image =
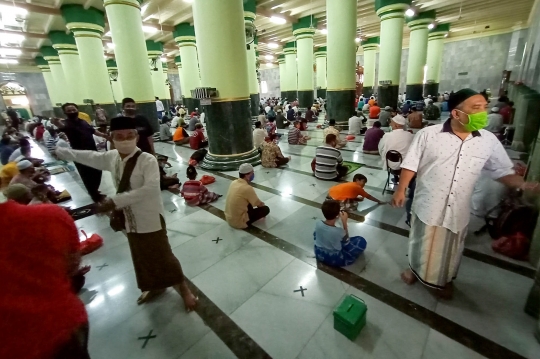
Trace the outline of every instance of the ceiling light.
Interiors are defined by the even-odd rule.
[[[18,34],[9,34],[3,33],[5,34],[0,34],[0,41],[4,43],[19,43],[25,40],[25,36]]]
[[[266,66],[269,67],[273,66],[273,63],[272,62],[268,62],[267,61]]]
[[[328,35],[328,30],[326,29],[321,29],[320,31],[321,33],[326,35],[327,33]]]
[[[432,23],[428,25],[428,29],[432,29],[436,26]]]
[[[166,63],[168,61],[167,57],[162,57],[160,58],[161,62]]]
[[[158,29],[154,27],[150,26],[143,25],[142,28],[144,32],[149,33],[154,33],[158,31]]]
[[[362,40],[359,38],[355,38],[355,42],[358,43]]]
[[[111,32],[109,31],[105,33],[104,36],[107,37],[111,37]]]
[[[285,24],[286,22],[287,21],[283,18],[276,16],[271,16],[270,21],[277,24]]]
[[[444,36],[444,37],[448,37],[448,33],[447,32]]]
[[[106,44],[109,49],[113,49],[115,48],[115,44],[113,43],[108,43]]]
[[[280,46],[276,43],[268,43],[268,47],[272,49],[276,49]]]
[[[28,11],[25,9],[13,6],[4,5],[0,5],[0,12],[4,14],[16,16],[19,15],[23,16],[28,14]]]
[[[274,59],[274,56],[270,55],[266,55],[265,58],[265,59],[270,61]]]
[[[184,0],[184,2],[189,3],[193,3],[194,0]]]
[[[141,10],[141,14],[145,12],[148,7],[148,4],[144,4],[146,5],[142,6]]]
[[[19,49],[0,49],[0,55],[3,56],[18,56],[22,54],[22,51]]]
[[[408,9],[405,13],[406,16],[411,17],[415,15],[415,11],[412,9]]]
[[[14,59],[0,59],[0,64],[18,64],[18,61]]]
[[[271,6],[271,10],[273,10],[278,8],[282,6],[283,5],[277,5],[272,7]]]

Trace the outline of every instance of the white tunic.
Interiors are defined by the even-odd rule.
[[[409,147],[414,137],[415,136],[411,133],[402,129],[396,129],[385,134],[380,141],[378,146],[379,152],[383,161],[383,169],[387,170],[386,161],[386,153],[391,150],[397,151],[401,154],[403,159],[406,157]],[[396,162],[389,162],[389,167],[394,170],[400,169],[400,164]]]
[[[160,215],[164,216],[164,209],[161,194],[158,162],[155,157],[147,153],[141,153],[134,168],[130,180],[131,190],[111,197],[117,208],[125,210],[127,232],[134,233],[149,233],[161,230]],[[56,147],[56,154],[61,159],[77,162],[97,169],[111,172],[114,184],[117,189],[127,162],[139,149],[138,148],[122,160],[117,150],[112,150],[104,152],[74,150]]]
[[[452,132],[449,120],[443,124],[430,126],[419,131],[414,138],[401,167],[412,171],[417,172],[417,182],[413,206],[413,210],[421,221],[428,225],[444,227],[455,233],[459,232],[467,226],[469,221],[470,206],[473,189],[482,169],[494,180],[505,176],[514,174],[513,164],[499,140],[490,132],[483,130],[473,132],[463,141]]]

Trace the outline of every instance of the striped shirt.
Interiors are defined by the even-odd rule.
[[[298,128],[294,127],[293,127],[289,130],[288,135],[288,143],[291,144],[299,144],[299,140],[301,136],[301,132]]]
[[[315,158],[316,162],[315,171],[315,177],[325,180],[331,180],[336,178],[338,174],[337,171],[337,165],[343,161],[340,151],[326,144],[316,148],[316,154]]]
[[[46,146],[48,151],[51,153],[54,151],[56,146],[59,139],[57,136],[56,138],[51,136],[46,142]]]

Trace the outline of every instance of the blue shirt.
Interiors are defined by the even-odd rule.
[[[1,147],[0,152],[0,161],[3,166],[9,162],[9,158],[14,151],[15,149],[16,148],[10,145],[5,145]]]
[[[314,235],[315,241],[315,246],[326,249],[331,250],[336,250],[341,251],[342,247],[342,240],[347,240],[347,235],[344,229],[339,227],[331,226],[326,224],[321,220],[316,222]]]

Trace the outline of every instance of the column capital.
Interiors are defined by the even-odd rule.
[[[247,21],[254,22],[256,18],[256,12],[244,11],[244,20]]]
[[[104,0],[104,7],[106,7],[110,5],[122,5],[131,6],[136,8],[140,10],[141,8],[141,4],[143,0]]]
[[[315,33],[315,29],[313,28],[301,28],[293,31],[293,35],[295,36],[296,40],[299,40],[305,38],[313,38],[313,37]]]
[[[361,41],[361,45],[364,51],[369,50],[374,50],[378,49],[380,42],[380,37],[376,36],[378,37],[373,37],[365,39],[366,40]]]
[[[157,56],[161,56],[163,53],[163,43],[152,40],[146,40],[146,47],[149,58],[152,58]]]
[[[173,36],[179,47],[186,46],[196,46],[195,43],[196,39],[195,38],[195,30],[194,26],[193,26],[188,23],[181,23],[176,25],[173,32]]]
[[[181,60],[181,56],[176,56],[174,60],[176,65],[179,67],[181,67],[182,63]]]
[[[49,39],[51,40],[53,48],[58,51],[58,54],[78,54],[77,48],[74,37],[71,33],[67,34],[62,31],[51,31],[49,34]]]
[[[412,0],[375,0],[375,7],[376,13],[381,19],[381,21],[392,18],[404,18],[404,14],[406,10],[410,7]]]
[[[451,24],[448,23],[444,24],[437,24],[434,28],[429,30],[428,40],[438,39],[446,37],[446,36],[450,30],[450,25]]]
[[[285,55],[290,54],[295,54],[296,52],[296,43],[294,42],[290,42],[286,43],[283,49],[283,51]]]
[[[317,25],[317,19],[312,15],[300,18],[297,23],[292,24],[293,34],[297,39],[302,38],[311,37],[315,34],[315,30]]]
[[[325,46],[323,47],[319,47],[315,52],[315,56],[316,58],[321,57],[326,57],[327,55],[327,47]]]
[[[419,29],[425,29],[435,20],[436,16],[436,10],[421,12],[413,16],[406,19],[407,24],[411,31]]]
[[[282,53],[282,55],[279,55],[277,60],[278,64],[285,64],[285,57]]]
[[[104,12],[92,7],[86,9],[81,5],[71,4],[61,6],[62,15],[66,23],[66,27],[73,32],[96,33],[100,38],[104,31],[105,22],[104,19]],[[93,34],[86,34],[90,36]]]

